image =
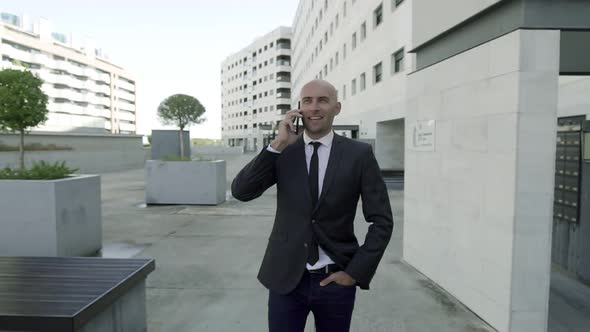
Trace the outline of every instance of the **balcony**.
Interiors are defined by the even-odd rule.
[[[284,49],[291,49],[291,43],[289,39],[278,39],[276,43],[276,48],[277,50]]]
[[[288,104],[278,104],[276,107],[276,115],[283,115],[290,110],[291,110],[291,106]]]

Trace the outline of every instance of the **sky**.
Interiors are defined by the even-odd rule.
[[[102,48],[112,62],[124,68],[135,77],[137,90],[138,134],[147,135],[153,129],[174,128],[162,125],[157,118],[157,108],[160,102],[172,94],[181,93],[196,97],[205,107],[206,122],[191,127],[191,138],[221,138],[221,100],[220,71],[222,61],[228,56],[244,48],[256,39],[280,26],[291,26],[299,0],[169,0],[165,1],[145,0],[55,0],[51,1],[1,0],[0,11],[16,14],[27,14],[34,20],[42,16],[51,21],[55,31],[93,39],[98,48]]]

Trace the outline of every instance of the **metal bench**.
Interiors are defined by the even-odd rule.
[[[151,259],[122,259],[63,257],[0,257],[0,331],[33,331],[62,332],[79,331],[83,332],[100,331],[146,331],[145,279],[155,268],[155,261]]]

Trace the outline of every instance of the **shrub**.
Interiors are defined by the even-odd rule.
[[[72,169],[65,165],[65,161],[54,163],[56,164],[51,164],[44,161],[33,162],[33,166],[30,169],[18,168],[13,169],[9,167],[0,170],[0,179],[13,179],[36,180],[46,180],[66,178],[79,169]]]

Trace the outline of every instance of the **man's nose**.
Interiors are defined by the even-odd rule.
[[[319,111],[319,105],[318,101],[315,101],[315,100],[311,102],[310,107],[310,111]]]

